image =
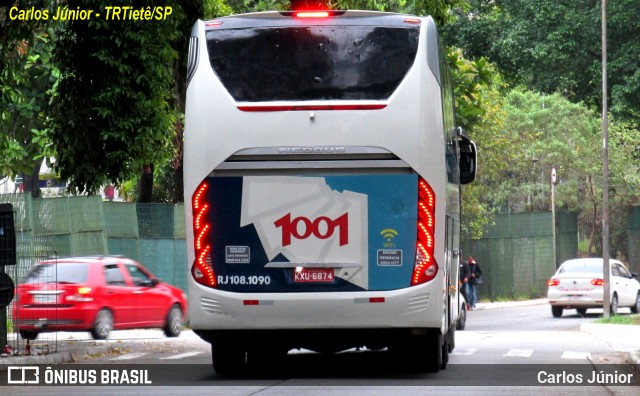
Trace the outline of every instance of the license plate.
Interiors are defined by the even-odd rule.
[[[333,269],[321,268],[303,268],[300,270],[294,270],[294,282],[297,283],[320,282],[333,282],[335,278]]]
[[[58,296],[54,294],[47,294],[43,295],[34,295],[33,298],[33,302],[37,304],[52,304],[57,303],[57,298]]]

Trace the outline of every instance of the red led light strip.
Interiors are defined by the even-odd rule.
[[[207,221],[209,209],[207,198],[208,183],[202,182],[194,194],[192,201],[194,242],[195,254],[196,258],[191,270],[192,275],[196,282],[209,287],[215,287],[217,283],[215,278],[215,274],[212,268],[210,255],[211,253],[210,234],[211,226]]]
[[[427,182],[420,178],[418,182],[418,209],[417,232],[416,255],[411,285],[416,285],[425,283],[435,278],[438,270],[434,255],[435,219],[435,195]]]

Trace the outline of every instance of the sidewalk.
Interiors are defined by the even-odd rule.
[[[196,334],[189,330],[182,331],[179,337],[168,339],[160,329],[134,329],[132,330],[117,330],[112,333],[112,338],[105,340],[94,340],[88,332],[69,332],[47,333],[42,338],[55,334],[57,340],[51,339],[38,340],[33,343],[31,349],[40,351],[45,348],[40,347],[45,342],[52,351],[48,353],[44,351],[40,354],[25,355],[26,341],[20,339],[20,351],[14,356],[0,356],[0,371],[2,371],[2,365],[43,365],[68,363],[100,355],[115,355],[131,351],[142,347],[147,344],[154,343],[183,343],[204,342]]]
[[[118,331],[118,339],[97,341],[92,339],[88,333],[59,333],[56,352],[42,355],[23,355],[0,357],[0,372],[3,365],[43,365],[69,363],[94,355],[115,354],[135,349],[135,343],[129,341],[167,342],[173,340],[192,341],[200,338],[191,331],[183,331],[178,339],[166,339],[160,330],[131,330],[129,331]],[[629,351],[628,363],[635,366],[636,370],[640,371],[640,326],[599,324],[595,323],[582,323],[580,331],[591,334],[618,350]],[[546,298],[526,301],[478,303],[476,307],[480,310],[547,304]],[[21,342],[24,349],[24,341]]]

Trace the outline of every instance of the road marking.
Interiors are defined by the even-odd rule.
[[[198,355],[202,353],[203,352],[195,351],[193,352],[187,352],[180,354],[170,356],[166,357],[160,358],[160,360],[174,360],[181,359],[189,357]]]
[[[464,349],[455,348],[454,351],[451,352],[451,354],[456,355],[470,355],[474,354],[477,350],[476,348]]]
[[[115,361],[116,360],[126,360],[135,359],[146,355],[148,353],[139,352],[135,352],[137,353],[130,353],[113,358],[111,360]]]
[[[566,351],[562,354],[561,358],[566,359],[574,359],[578,360],[591,359],[591,354],[588,352],[578,352]]]
[[[527,358],[532,356],[533,350],[515,349],[510,349],[507,353],[502,356],[507,357],[525,357]]]

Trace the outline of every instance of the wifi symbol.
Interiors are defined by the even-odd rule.
[[[385,229],[384,229],[380,232],[380,236],[381,235],[389,242],[398,235],[398,232],[396,230],[389,228]]]

